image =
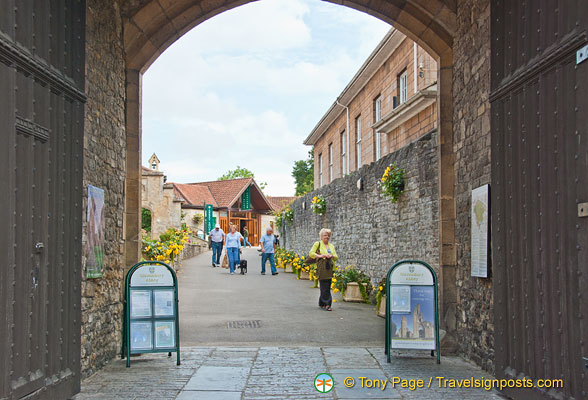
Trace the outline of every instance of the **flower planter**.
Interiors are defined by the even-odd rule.
[[[344,301],[349,302],[364,302],[359,286],[359,284],[355,282],[350,282],[349,284],[348,282],[344,295]],[[365,284],[363,284],[364,286],[365,288]]]
[[[309,280],[309,273],[305,271],[301,271],[300,274],[300,279]]]
[[[286,263],[288,264],[285,264],[284,268],[285,272],[292,273],[294,273],[293,265],[290,263]]]
[[[377,311],[377,316],[385,318],[386,316],[386,295],[383,295],[380,302],[380,306],[378,310]]]

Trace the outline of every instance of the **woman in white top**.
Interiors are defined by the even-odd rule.
[[[225,244],[229,261],[230,274],[234,274],[236,268],[240,263],[240,255],[241,241],[243,237],[237,230],[236,225],[231,225],[230,229],[230,233],[225,235]]]

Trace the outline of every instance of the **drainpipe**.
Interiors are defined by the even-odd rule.
[[[414,57],[413,62],[414,82],[414,94],[418,93],[417,92],[417,76],[418,78],[417,71],[417,46],[416,42],[414,42],[413,51]]]
[[[349,160],[349,143],[350,135],[349,131],[350,127],[349,114],[349,107],[344,105],[339,102],[338,98],[335,103],[346,109],[346,138],[347,136],[346,145],[346,171],[343,173],[348,174],[350,169]]]

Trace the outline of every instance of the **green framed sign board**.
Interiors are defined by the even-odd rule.
[[[438,299],[438,281],[434,271],[426,262],[415,260],[405,260],[396,263],[388,271],[386,282],[386,337],[385,350],[387,357],[387,362],[391,363],[391,349],[398,349],[431,350],[432,357],[436,353],[437,364],[440,364],[439,322]]]
[[[173,351],[177,356],[177,365],[180,365],[180,349],[177,278],[174,269],[165,263],[158,261],[143,261],[133,266],[127,274],[125,281],[125,295],[123,329],[123,340],[121,358],[127,358],[126,366],[130,368],[130,356],[134,354],[167,352],[169,357]]]
[[[242,193],[241,198],[241,210],[250,210],[251,208],[251,187],[249,187]]]
[[[205,235],[208,235],[209,233],[214,227],[216,223],[216,218],[213,217],[213,205],[211,204],[206,204],[205,207],[205,220],[206,224],[205,231]]]

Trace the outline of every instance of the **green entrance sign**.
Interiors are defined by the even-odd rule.
[[[436,274],[432,268],[425,262],[413,260],[404,260],[393,265],[388,272],[386,282],[386,337],[385,350],[387,357],[387,362],[391,363],[391,349],[400,349],[431,350],[431,357],[436,352],[437,363],[440,364],[439,323],[438,306],[438,287]]]
[[[123,342],[121,354],[121,358],[127,357],[126,366],[130,368],[130,358],[131,354],[167,352],[170,357],[172,352],[177,352],[177,365],[180,365],[180,351],[178,301],[177,278],[174,270],[167,264],[157,261],[144,261],[133,266],[127,274],[125,282],[125,295],[123,329]]]
[[[251,208],[251,191],[249,186],[242,194],[241,197],[241,210],[250,210]]]
[[[205,207],[205,219],[206,225],[205,230],[205,234],[208,235],[209,233],[214,227],[216,223],[216,219],[213,216],[213,205],[211,204],[206,204]]]

